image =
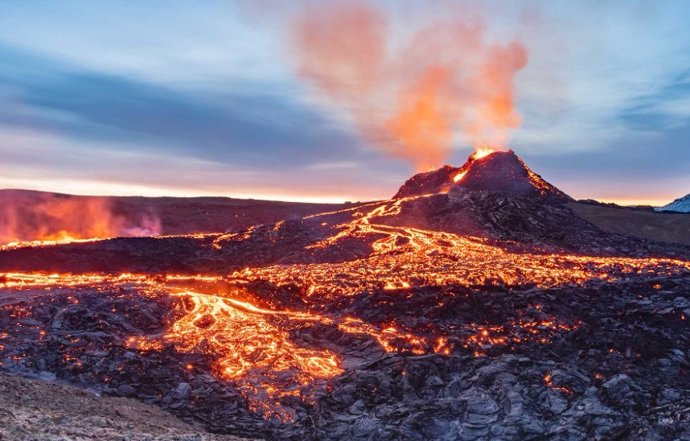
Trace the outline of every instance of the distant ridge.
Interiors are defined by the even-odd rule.
[[[686,213],[690,213],[690,194],[686,195],[686,196],[679,198],[668,204],[664,206],[660,207],[655,210],[659,211],[668,211]]]

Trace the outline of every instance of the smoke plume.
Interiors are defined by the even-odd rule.
[[[161,226],[160,219],[151,213],[138,213],[134,215],[116,214],[111,199],[106,197],[81,197],[47,193],[7,190],[0,193],[0,244],[40,240],[61,240],[114,237],[123,236],[147,236],[160,234]]]
[[[456,12],[450,16],[405,32],[407,39],[392,31],[391,21],[385,12],[366,2],[329,2],[305,8],[291,28],[298,74],[316,87],[334,109],[345,110],[364,139],[385,153],[410,160],[418,170],[425,170],[441,164],[447,156],[457,135],[463,135],[465,141],[477,146],[488,144],[499,147],[505,143],[508,132],[520,125],[521,119],[515,108],[514,76],[527,64],[527,51],[518,41],[503,44],[487,42],[485,23],[472,11]]]

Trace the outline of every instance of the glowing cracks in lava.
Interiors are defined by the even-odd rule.
[[[529,343],[548,344],[557,335],[580,327],[580,322],[567,322],[545,313],[539,303],[526,308],[527,314],[499,324],[468,323],[450,327],[434,322],[428,327],[418,328],[392,320],[381,323],[371,323],[359,317],[342,317],[340,310],[333,314],[270,308],[259,303],[254,295],[242,288],[253,281],[268,281],[278,286],[299,281],[306,284],[303,296],[318,297],[317,305],[332,306],[346,296],[363,292],[381,290],[383,300],[394,302],[414,297],[416,286],[488,283],[483,277],[550,286],[595,278],[614,279],[638,272],[657,274],[685,274],[690,263],[665,259],[610,258],[532,254],[512,254],[447,234],[434,238],[433,232],[419,230],[399,231],[390,226],[388,230],[377,230],[375,234],[408,234],[406,245],[392,249],[394,240],[370,258],[337,264],[286,265],[245,269],[227,277],[207,275],[82,274],[0,273],[0,292],[20,293],[22,298],[34,296],[53,301],[51,294],[67,295],[67,302],[80,303],[79,292],[98,291],[99,295],[172,296],[176,319],[163,334],[130,336],[124,343],[129,350],[161,351],[172,345],[181,353],[206,354],[212,362],[212,373],[219,378],[231,382],[246,399],[251,409],[265,417],[288,421],[295,417],[292,407],[280,405],[283,399],[311,400],[315,392],[326,387],[328,379],[342,375],[349,351],[321,330],[327,328],[351,335],[348,340],[374,340],[382,351],[421,354],[435,353],[448,356],[460,352],[482,356],[496,350],[511,350],[518,344]],[[528,273],[524,280],[503,272],[535,263],[540,262],[538,273]],[[425,256],[438,249],[440,238],[451,245],[435,255],[433,264],[443,269],[435,273]],[[566,394],[571,390],[548,375],[543,378],[546,386]],[[220,285],[232,287],[228,294],[207,294]],[[80,352],[72,352],[68,363],[81,363]],[[184,361],[181,367],[186,370],[206,369]],[[336,273],[346,274],[354,283],[345,285]],[[388,210],[376,208],[376,214],[382,215]],[[386,280],[396,289],[386,290]],[[20,310],[13,306],[16,319]],[[373,226],[360,222],[359,227]],[[441,300],[436,307],[444,308]],[[113,314],[127,313],[113,310]]]
[[[309,400],[332,378],[343,374],[349,346],[341,346],[337,339],[344,333],[350,334],[348,341],[376,341],[382,350],[418,354],[436,353],[448,356],[458,352],[480,356],[496,350],[510,351],[517,345],[527,343],[548,344],[555,336],[579,327],[580,323],[560,320],[543,312],[541,305],[534,305],[531,313],[500,323],[466,323],[450,326],[434,322],[427,327],[416,327],[403,321],[369,322],[359,317],[344,317],[337,305],[346,297],[368,292],[381,296],[381,307],[420,296],[420,287],[495,285],[528,285],[543,288],[592,280],[613,281],[639,274],[673,275],[687,274],[690,262],[670,259],[583,256],[524,252],[516,253],[496,246],[485,240],[443,232],[387,224],[387,219],[404,211],[403,201],[428,197],[419,196],[391,201],[373,203],[339,212],[352,212],[351,221],[340,225],[323,239],[309,246],[315,249],[333,245],[344,239],[370,244],[372,252],[365,257],[337,263],[278,264],[245,268],[224,276],[202,275],[82,274],[0,273],[0,291],[43,296],[64,290],[71,295],[80,291],[117,292],[124,286],[135,296],[172,296],[176,319],[162,335],[136,335],[126,341],[127,349],[143,351],[160,351],[173,345],[180,353],[202,353],[210,358],[212,374],[235,385],[253,409],[267,417],[288,420],[294,417],[289,406],[280,406],[283,399]],[[257,281],[278,287],[296,285],[290,305],[300,305],[301,310],[273,309],[245,288]],[[544,380],[547,386],[564,387],[547,376]],[[183,365],[188,370],[206,369],[201,365]],[[445,307],[442,298],[436,306],[426,305],[429,309]],[[214,295],[220,285],[231,291]],[[69,302],[79,302],[78,293],[69,298]],[[459,295],[451,289],[447,297]]]
[[[547,372],[544,376],[544,382],[547,387],[551,389],[556,390],[566,395],[571,395],[574,393],[573,392],[569,387],[565,386],[558,386],[554,384],[551,372]]]

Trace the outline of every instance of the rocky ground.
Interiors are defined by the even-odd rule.
[[[587,201],[568,203],[574,214],[592,223],[603,230],[622,235],[630,235],[651,240],[670,243],[678,243],[690,246],[690,214],[671,212],[663,213],[655,211],[650,207],[646,208],[638,207],[622,207],[611,204],[604,204]]]
[[[136,400],[126,398],[101,396],[68,385],[0,373],[0,441],[69,441],[92,440],[117,441],[238,441],[242,439],[229,435],[211,434],[197,424],[186,423],[155,406],[146,405]],[[55,379],[50,375],[44,375],[45,380]]]
[[[372,253],[371,244],[376,235],[341,237],[338,246],[310,247],[314,243],[340,234],[344,227],[352,226],[352,232],[367,232],[359,223],[366,217],[369,224],[445,232],[462,236],[479,237],[499,248],[528,253],[575,253],[592,256],[666,257],[690,259],[690,246],[677,243],[664,243],[603,230],[577,215],[568,204],[549,203],[530,197],[511,197],[484,191],[469,192],[460,191],[393,201],[378,202],[301,219],[256,226],[235,234],[217,234],[164,237],[121,238],[87,243],[75,243],[50,247],[29,247],[0,251],[0,271],[141,272],[209,272],[222,274],[248,266],[322,262],[343,262],[365,257]],[[690,218],[684,224],[690,233]],[[672,216],[658,212],[657,216]]]

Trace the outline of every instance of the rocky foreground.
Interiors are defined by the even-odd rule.
[[[133,399],[110,397],[102,397],[71,386],[0,373],[0,441],[61,441],[65,440],[142,441],[156,440],[165,441],[241,441],[241,439],[230,435],[210,434],[202,427],[184,422],[157,407],[143,404]]]

